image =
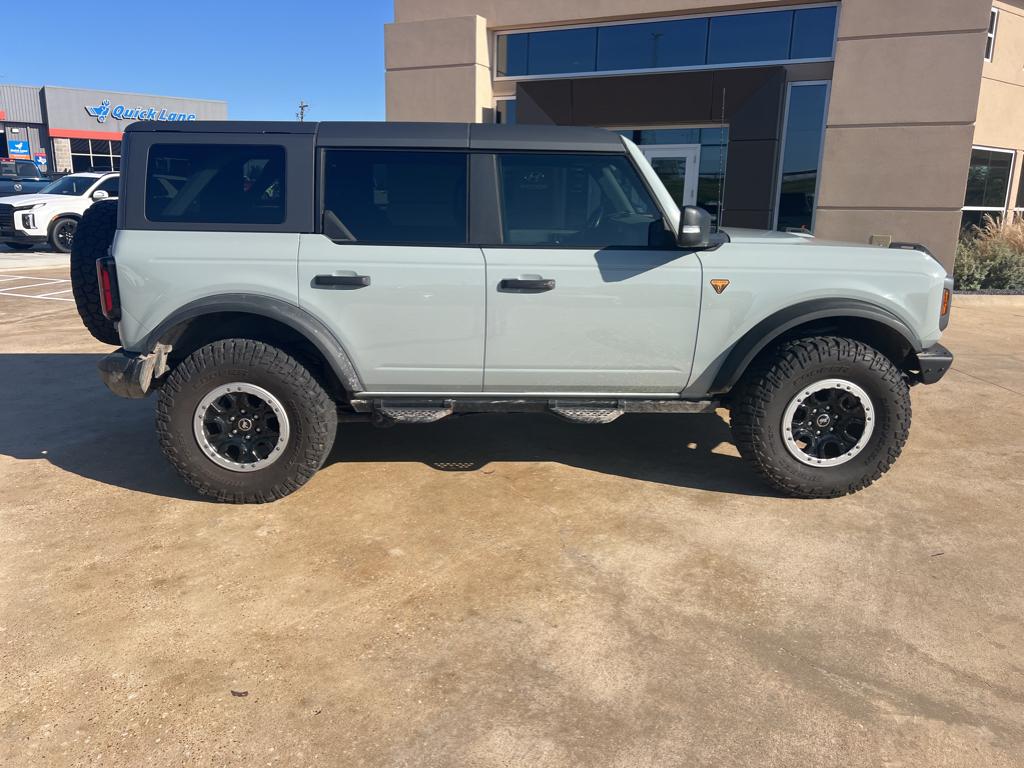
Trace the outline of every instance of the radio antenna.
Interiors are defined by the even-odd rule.
[[[727,142],[726,111],[726,89],[723,87],[722,96],[720,130],[720,142],[719,155],[720,159],[719,178],[719,192],[718,207],[716,223],[716,231],[720,231],[723,223],[724,209],[725,175],[725,163]]]

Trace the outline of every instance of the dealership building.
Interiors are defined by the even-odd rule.
[[[176,121],[227,118],[227,103],[220,101],[48,86],[27,86],[0,84],[0,128],[4,135],[0,148],[0,157],[30,159],[47,172],[63,173],[94,170],[102,171],[119,170],[122,134],[127,123],[142,119]]]
[[[892,0],[848,0],[806,3],[780,0],[395,0],[395,22],[385,28],[388,120],[498,122],[603,126],[621,132],[639,144],[680,204],[701,204],[728,226],[810,231],[825,238],[886,245],[897,240],[925,243],[949,268],[961,228],[987,214],[1002,216],[1024,212],[1024,0]]]

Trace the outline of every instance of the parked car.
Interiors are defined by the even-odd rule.
[[[707,211],[676,205],[636,145],[600,129],[507,125],[195,122],[174,124],[134,123],[125,132],[126,167],[120,204],[101,203],[86,212],[72,255],[73,285],[84,322],[97,338],[123,347],[100,361],[101,377],[115,394],[136,399],[158,390],[157,428],[164,453],[185,480],[201,493],[230,502],[265,502],[295,491],[317,471],[331,450],[339,420],[419,424],[466,413],[546,411],[575,422],[603,424],[629,413],[694,413],[727,406],[738,449],[770,485],[796,497],[832,497],[854,492],[876,481],[900,455],[911,422],[909,385],[939,381],[953,358],[938,341],[950,318],[951,278],[922,245],[888,249],[823,242],[806,235],[727,229],[713,232]]]
[[[50,183],[51,179],[40,171],[34,162],[27,160],[21,160],[2,158],[0,162],[0,197],[34,193],[40,190]]]
[[[35,193],[0,199],[0,243],[17,250],[27,250],[40,243],[48,243],[57,251],[70,254],[78,224],[86,210],[96,201],[118,198],[119,173],[72,173],[51,182]]]

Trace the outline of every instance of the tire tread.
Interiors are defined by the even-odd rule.
[[[336,424],[336,405],[331,397],[316,380],[307,368],[281,349],[262,342],[246,339],[226,339],[201,347],[176,366],[161,389],[156,411],[156,423],[162,451],[188,485],[201,494],[223,502],[236,503],[264,503],[283,498],[302,487],[322,466],[332,446]],[[302,452],[293,475],[265,489],[228,491],[211,485],[201,477],[188,457],[181,454],[173,438],[171,415],[188,381],[199,376],[205,371],[231,365],[261,368],[280,377],[302,395],[297,399],[302,408],[309,408],[313,415],[309,421],[312,431],[300,447]]]
[[[901,453],[907,439],[912,413],[907,383],[903,372],[885,355],[866,344],[849,338],[824,336],[797,339],[783,343],[775,352],[758,359],[734,392],[731,416],[733,435],[740,454],[749,461],[768,484],[789,495],[804,498],[833,498],[854,493],[872,484],[888,471]],[[775,426],[766,421],[767,406],[785,383],[814,365],[833,363],[838,361],[865,364],[888,390],[892,397],[894,420],[884,450],[873,464],[855,481],[831,487],[811,484],[797,478],[783,465],[792,458],[778,455],[765,438]]]

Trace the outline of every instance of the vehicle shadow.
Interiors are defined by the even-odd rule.
[[[730,448],[723,453],[714,449],[730,442],[729,426],[715,413],[694,415],[628,415],[606,426],[572,424],[545,414],[465,416],[433,424],[380,429],[366,423],[343,423],[327,464],[362,462],[419,462],[440,471],[477,471],[495,462],[554,462],[602,473],[676,486],[747,495],[772,495]],[[161,454],[154,430],[154,399],[130,401],[117,398],[101,384],[96,369],[99,354],[0,354],[0,453],[19,460],[42,459],[73,474],[118,487],[171,498],[200,499],[177,476]]]

